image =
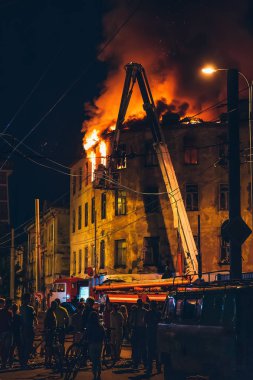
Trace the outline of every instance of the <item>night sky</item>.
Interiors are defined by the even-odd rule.
[[[113,93],[114,103],[119,104],[121,93],[116,100],[112,89],[113,85],[122,87],[124,78],[123,66],[129,61],[136,61],[143,64],[151,79],[153,89],[156,83],[173,83],[173,89],[168,90],[170,103],[174,103],[176,112],[182,103],[190,104],[185,114],[200,111],[222,99],[226,93],[225,78],[221,75],[211,79],[202,79],[198,71],[203,64],[213,63],[222,68],[238,68],[250,81],[253,77],[253,2],[249,0],[234,1],[228,0],[142,0],[107,1],[89,0],[0,0],[0,130],[9,136],[0,136],[0,152],[2,162],[8,157],[13,145],[24,139],[25,146],[21,143],[9,159],[13,172],[10,181],[11,224],[16,227],[33,216],[34,198],[47,199],[49,204],[69,191],[69,176],[41,166],[46,165],[67,173],[67,169],[48,160],[53,160],[65,166],[70,165],[82,155],[82,125],[85,131],[90,125],[87,119],[105,115],[106,111],[100,108],[106,97]],[[208,120],[211,115],[202,113],[201,117]],[[212,117],[216,117],[221,110],[217,109]],[[247,96],[247,92],[240,96]]]

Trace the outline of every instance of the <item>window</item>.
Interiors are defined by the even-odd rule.
[[[120,239],[122,240],[116,240],[115,243],[115,267],[121,267],[126,265],[126,240],[124,239]]]
[[[106,217],[106,193],[102,193],[101,196],[101,219],[105,219]]]
[[[121,215],[126,215],[126,191],[122,191],[118,190],[115,194],[115,214],[116,216]]]
[[[73,272],[75,275],[76,271],[76,253],[74,250],[73,255]]]
[[[91,223],[94,223],[95,219],[95,197],[92,198],[91,207]]]
[[[186,210],[190,211],[194,211],[198,210],[198,185],[194,184],[187,184],[186,187],[186,196],[185,198]]]
[[[144,261],[144,265],[149,266],[155,265],[155,267],[158,263],[159,255],[159,238],[157,237],[144,237],[143,244]]]
[[[81,229],[82,221],[82,206],[79,206],[78,209],[78,227],[79,231]]]
[[[174,297],[168,297],[166,301],[166,302],[165,306],[163,310],[162,319],[168,320],[170,321],[174,319],[175,310],[175,306],[176,302]]]
[[[89,226],[88,225],[88,204],[86,201],[84,208],[84,218],[85,220],[84,219],[85,227]]]
[[[195,147],[195,142],[193,138],[189,136],[185,136],[187,137],[184,137],[184,163],[187,165],[194,165],[198,164],[198,150],[196,146]]]
[[[184,323],[187,322],[187,324],[194,324],[199,323],[201,315],[203,300],[202,298],[197,298],[193,296],[193,298],[180,298],[176,300],[175,319],[178,322]]]
[[[228,241],[226,241],[221,235],[220,240],[220,259],[219,264],[222,265],[228,265],[230,262],[230,245]]]
[[[82,188],[82,184],[83,170],[81,166],[79,169],[79,190],[83,189]]]
[[[145,144],[145,165],[146,167],[150,167],[157,166],[158,164],[157,155],[155,151],[152,143],[150,142]]]
[[[79,253],[79,273],[81,273],[82,269],[82,251],[80,248]]]
[[[224,135],[222,139],[223,141],[219,143],[218,148],[218,163],[220,166],[227,167],[228,165],[228,143],[226,142],[226,138]]]
[[[84,263],[85,267],[85,271],[88,267],[88,247],[86,246],[84,250],[84,258],[85,262]]]
[[[76,232],[75,231],[76,219],[76,214],[74,209],[72,212],[72,233]]]
[[[219,210],[228,210],[229,206],[229,189],[228,184],[220,184],[219,187]]]
[[[105,267],[105,242],[106,241],[102,240],[100,242],[100,269],[104,269]]]
[[[126,168],[127,165],[126,160],[126,145],[122,144],[120,144],[118,145],[117,158],[117,169],[122,169]]]
[[[158,191],[158,189],[157,187],[153,187],[151,188],[146,188],[144,191],[145,195],[144,193],[143,198],[144,203],[145,211],[147,214],[150,213],[158,213],[160,210],[159,196],[157,195]]]
[[[88,160],[85,164],[85,185],[87,186],[89,182],[89,164]]]
[[[184,163],[188,165],[197,165],[198,163],[198,149],[194,147],[184,147]]]
[[[76,172],[74,172],[73,175],[72,188],[72,192],[74,196],[76,192]]]

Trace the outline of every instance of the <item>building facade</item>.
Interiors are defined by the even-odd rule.
[[[53,281],[61,276],[69,276],[69,267],[70,263],[69,256],[69,210],[65,208],[55,207],[47,209],[40,218],[40,240],[41,272],[40,277],[41,291],[44,291],[48,288],[50,288]],[[36,232],[35,221],[27,227],[28,239],[27,266],[27,279],[29,290],[36,290],[36,276],[39,276],[37,266],[37,260],[36,256],[37,252],[36,245]]]
[[[145,125],[129,127],[121,132],[120,141],[120,151],[126,153],[117,158],[118,176],[117,182],[111,174],[106,181],[98,186],[99,176],[94,176],[94,169],[99,169],[105,158],[101,157],[98,144],[92,149],[92,155],[88,155],[72,166],[72,172],[70,207],[70,248],[71,252],[70,275],[86,276],[87,268],[93,268],[96,273],[116,274],[121,273],[145,273],[163,271],[167,264],[173,272],[178,272],[180,256],[180,241],[178,232],[175,228],[171,207],[153,146],[152,136],[149,128]],[[198,123],[182,122],[163,128],[164,133],[187,212],[194,237],[198,241],[198,215],[200,219],[200,247],[202,258],[203,272],[229,269],[229,243],[221,237],[221,226],[228,218],[229,193],[228,178],[228,157],[227,128],[226,123]],[[249,227],[252,228],[251,182],[248,158],[249,139],[247,125],[242,123],[240,130],[241,150],[241,209],[242,217]],[[242,245],[243,271],[253,271],[252,236]],[[104,135],[108,156],[111,149],[113,134]]]

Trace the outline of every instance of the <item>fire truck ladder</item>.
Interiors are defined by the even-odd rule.
[[[182,244],[186,264],[185,273],[193,275],[198,273],[197,250],[196,246],[190,225],[179,186],[165,139],[159,122],[154,102],[145,71],[141,64],[131,62],[125,66],[126,74],[121,100],[116,126],[113,148],[112,158],[117,157],[119,141],[120,131],[122,127],[131,97],[134,86],[137,80],[143,100],[143,108],[147,115],[149,121],[154,142],[153,145],[157,155],[159,164],[173,212],[174,223],[174,227],[178,229]]]

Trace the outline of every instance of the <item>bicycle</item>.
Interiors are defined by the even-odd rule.
[[[60,344],[59,336],[61,335],[61,331],[57,329],[54,331],[49,330],[45,332],[45,343],[46,341],[45,350],[45,361],[50,360],[49,366],[51,364],[51,360],[53,361],[53,365],[52,366],[55,373],[60,373],[61,377],[63,376],[64,362],[64,346],[61,342]]]
[[[85,365],[87,361],[88,357],[88,344],[85,332],[80,341],[72,344],[67,350],[65,356],[66,370],[64,380],[74,380],[76,377],[81,367]]]
[[[108,369],[109,369],[113,368],[116,362],[117,362],[115,353],[116,353],[115,345],[111,342],[111,331],[114,329],[110,328],[107,328],[105,331],[104,343],[102,351],[102,366],[104,366]]]

